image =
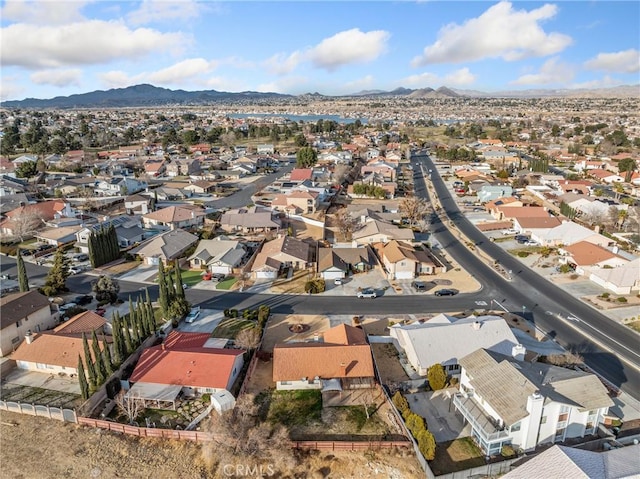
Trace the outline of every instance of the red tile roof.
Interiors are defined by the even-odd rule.
[[[25,340],[10,357],[16,361],[23,361],[42,364],[66,367],[73,369],[77,368],[79,355],[84,360],[84,350],[82,337],[78,336],[59,334],[44,332],[45,333],[34,334],[32,343],[28,344]],[[100,336],[98,342],[101,351],[103,348],[103,343]],[[90,353],[93,358],[93,348],[90,348]]]
[[[107,322],[103,317],[92,311],[86,311],[77,315],[56,327],[53,331],[58,334],[77,334],[86,333],[89,338],[91,333],[104,327]]]
[[[294,168],[290,174],[290,181],[302,181],[312,179],[313,170],[309,168]]]

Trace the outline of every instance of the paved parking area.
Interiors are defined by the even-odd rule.
[[[158,272],[158,267],[150,265],[141,265],[136,268],[118,277],[119,280],[153,284],[153,282],[149,280]]]
[[[451,398],[457,390],[456,388],[450,388],[448,389],[431,392],[423,392],[405,395],[412,411],[426,419],[428,429],[434,436],[436,443],[440,443],[453,440],[471,435],[470,426],[464,425],[461,418],[455,414]]]
[[[26,386],[34,388],[48,389],[65,393],[80,394],[80,387],[77,380],[68,376],[60,376],[57,374],[42,372],[28,371],[15,368],[2,379],[4,383],[15,385]]]
[[[192,323],[186,323],[183,321],[180,323],[179,330],[185,332],[206,333],[211,334],[224,318],[223,311],[216,310],[202,309],[199,317]]]

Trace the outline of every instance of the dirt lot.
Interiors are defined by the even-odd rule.
[[[0,470],[0,479],[48,479],[54,477],[63,477],[67,479],[106,478],[151,478],[155,479],[235,477],[231,474],[221,476],[215,473],[203,458],[201,446],[185,441],[165,441],[132,437],[47,419],[0,412],[0,435],[2,454],[2,466]],[[279,471],[272,477],[291,478],[333,478],[356,479],[379,478],[408,479],[421,476],[421,470],[409,450],[348,452],[307,452],[299,454],[295,462],[284,471]]]
[[[408,380],[409,378],[400,364],[397,351],[392,344],[373,343],[372,346],[372,350],[381,379],[383,384],[389,384]]]

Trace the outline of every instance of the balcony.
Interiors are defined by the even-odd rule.
[[[472,397],[461,394],[456,394],[453,398],[453,403],[455,407],[469,423],[472,427],[482,438],[487,444],[504,439],[509,437],[509,433],[505,430],[500,429],[495,423],[495,420],[486,414],[482,408]]]

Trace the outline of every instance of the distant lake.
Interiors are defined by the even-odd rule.
[[[345,118],[338,115],[301,115],[279,114],[257,113],[235,113],[226,115],[230,118],[236,118],[240,119],[251,118],[283,118],[290,121],[296,122],[315,123],[319,120],[327,120],[342,124],[347,124],[354,123],[358,118]],[[368,123],[367,118],[360,118],[361,123],[364,124]]]

